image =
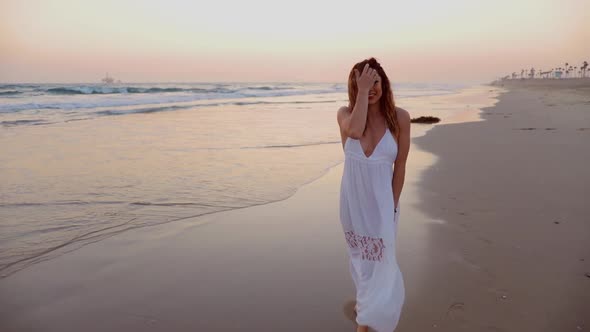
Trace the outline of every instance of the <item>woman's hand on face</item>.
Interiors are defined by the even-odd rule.
[[[357,85],[359,92],[368,92],[374,84],[379,78],[377,71],[369,67],[369,64],[366,64],[361,74],[356,68],[354,69],[356,80]]]

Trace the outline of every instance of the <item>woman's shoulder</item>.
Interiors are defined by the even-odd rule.
[[[409,117],[409,112],[403,108],[397,106],[395,107],[397,114],[398,112],[398,116],[405,116]]]
[[[396,115],[398,122],[400,128],[402,132],[409,131],[410,129],[411,123],[411,119],[410,115],[408,111],[402,108],[396,106]]]
[[[349,107],[347,106],[343,106],[339,108],[337,112],[337,118],[340,123],[341,118],[342,119],[346,116],[350,115],[351,113],[351,111]]]
[[[338,110],[339,115],[341,113],[350,113],[350,107],[348,106],[341,106]]]
[[[400,122],[410,122],[410,115],[408,111],[400,107],[397,107],[396,105],[396,113],[397,117]]]

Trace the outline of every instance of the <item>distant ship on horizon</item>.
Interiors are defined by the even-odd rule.
[[[107,72],[105,77],[100,81],[105,84],[114,84],[115,82],[114,78],[110,77],[108,73],[109,72]],[[117,80],[116,83],[121,83],[121,81],[119,80]]]

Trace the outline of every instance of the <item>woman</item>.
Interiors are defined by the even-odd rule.
[[[350,72],[348,86],[349,106],[340,108],[337,116],[345,155],[344,170],[342,178],[340,196],[340,218],[347,243],[350,262],[350,270],[356,289],[356,321],[358,325],[357,332],[365,332],[370,328],[380,332],[392,332],[397,325],[405,297],[403,278],[397,263],[395,246],[400,207],[399,201],[405,177],[405,166],[410,144],[410,117],[408,112],[395,106],[389,80],[382,67],[375,59],[371,58],[356,64]]]

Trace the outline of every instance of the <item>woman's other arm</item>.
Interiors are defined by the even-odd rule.
[[[394,170],[392,184],[395,206],[396,209],[399,204],[399,199],[400,199],[405,177],[406,163],[409,152],[410,144],[410,114],[405,110],[397,107],[397,118],[399,122],[400,132],[398,146],[398,151],[396,159],[394,163]]]

